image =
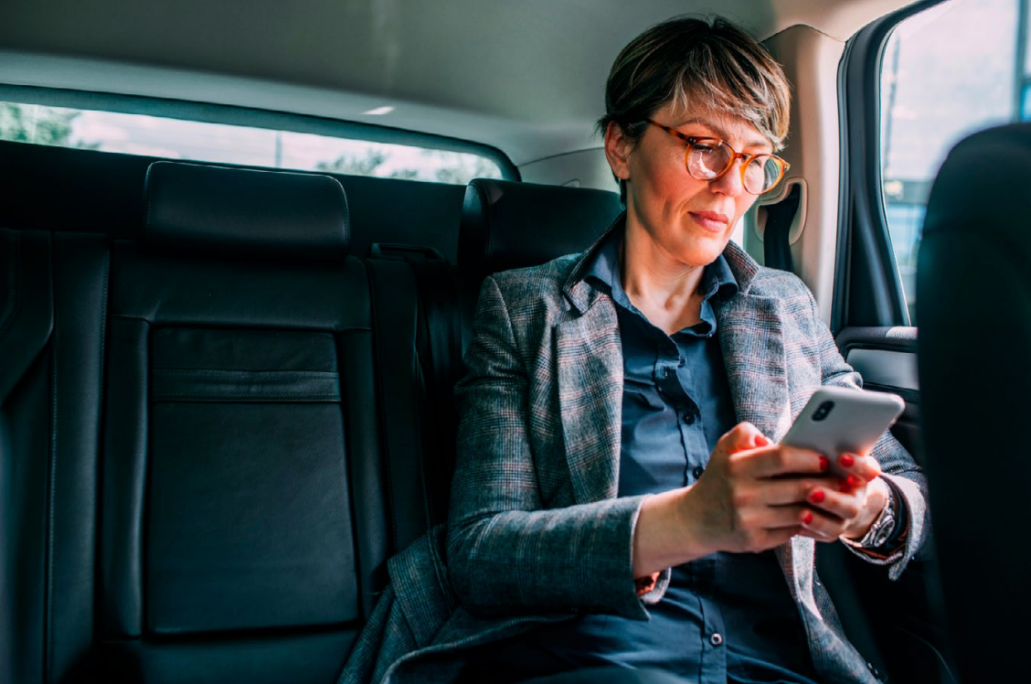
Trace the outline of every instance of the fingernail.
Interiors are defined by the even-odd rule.
[[[825,456],[820,455],[819,460],[819,468],[821,472],[825,472],[825,471],[829,470],[830,466],[829,459]]]
[[[813,520],[813,515],[812,513],[807,511],[804,515],[803,519],[803,523],[807,525],[811,524]]]
[[[854,475],[850,475],[845,479],[848,485],[853,488],[860,486],[862,482],[859,478]]]
[[[854,458],[848,454],[844,454],[839,457],[839,462],[842,467],[848,468],[854,466]]]
[[[810,494],[809,499],[812,503],[817,504],[822,503],[825,499],[825,495],[824,491],[817,489]]]
[[[757,435],[755,439],[756,445],[762,447],[769,445],[769,440],[765,437],[761,435]]]
[[[852,487],[847,480],[839,480],[839,492],[844,493],[851,493]]]

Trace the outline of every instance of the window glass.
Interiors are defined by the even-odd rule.
[[[0,139],[4,140],[178,159],[311,171],[325,171],[345,174],[464,184],[477,177],[502,178],[502,171],[495,162],[480,155],[303,133],[130,114],[72,109],[0,101]]]
[[[915,314],[915,267],[926,205],[933,178],[952,145],[976,130],[1021,119],[1031,119],[1031,53],[1027,49],[1028,5],[1031,0],[951,0],[905,20],[895,29],[886,46],[881,71],[881,165],[885,210],[891,239],[913,324],[917,321]]]

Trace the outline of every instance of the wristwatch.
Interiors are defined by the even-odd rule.
[[[883,546],[893,533],[896,524],[895,507],[895,497],[892,487],[887,486],[888,498],[884,507],[880,514],[863,537],[858,540],[842,539],[846,544],[864,549],[875,549]]]

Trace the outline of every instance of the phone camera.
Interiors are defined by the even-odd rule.
[[[835,403],[831,401],[827,401],[822,403],[813,414],[812,419],[814,421],[820,421],[824,420],[833,408]]]

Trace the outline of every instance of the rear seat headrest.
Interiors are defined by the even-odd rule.
[[[458,266],[462,273],[474,278],[481,278],[498,271],[542,264],[555,258],[584,250],[605,230],[623,209],[617,193],[605,191],[483,179],[475,179],[467,187],[463,205],[458,248]]]
[[[172,162],[156,162],[149,166],[145,181],[146,215],[141,241],[149,247],[234,256],[281,256],[319,260],[338,260],[347,256],[350,240],[348,208],[344,189],[337,180],[327,176],[243,169]]]

